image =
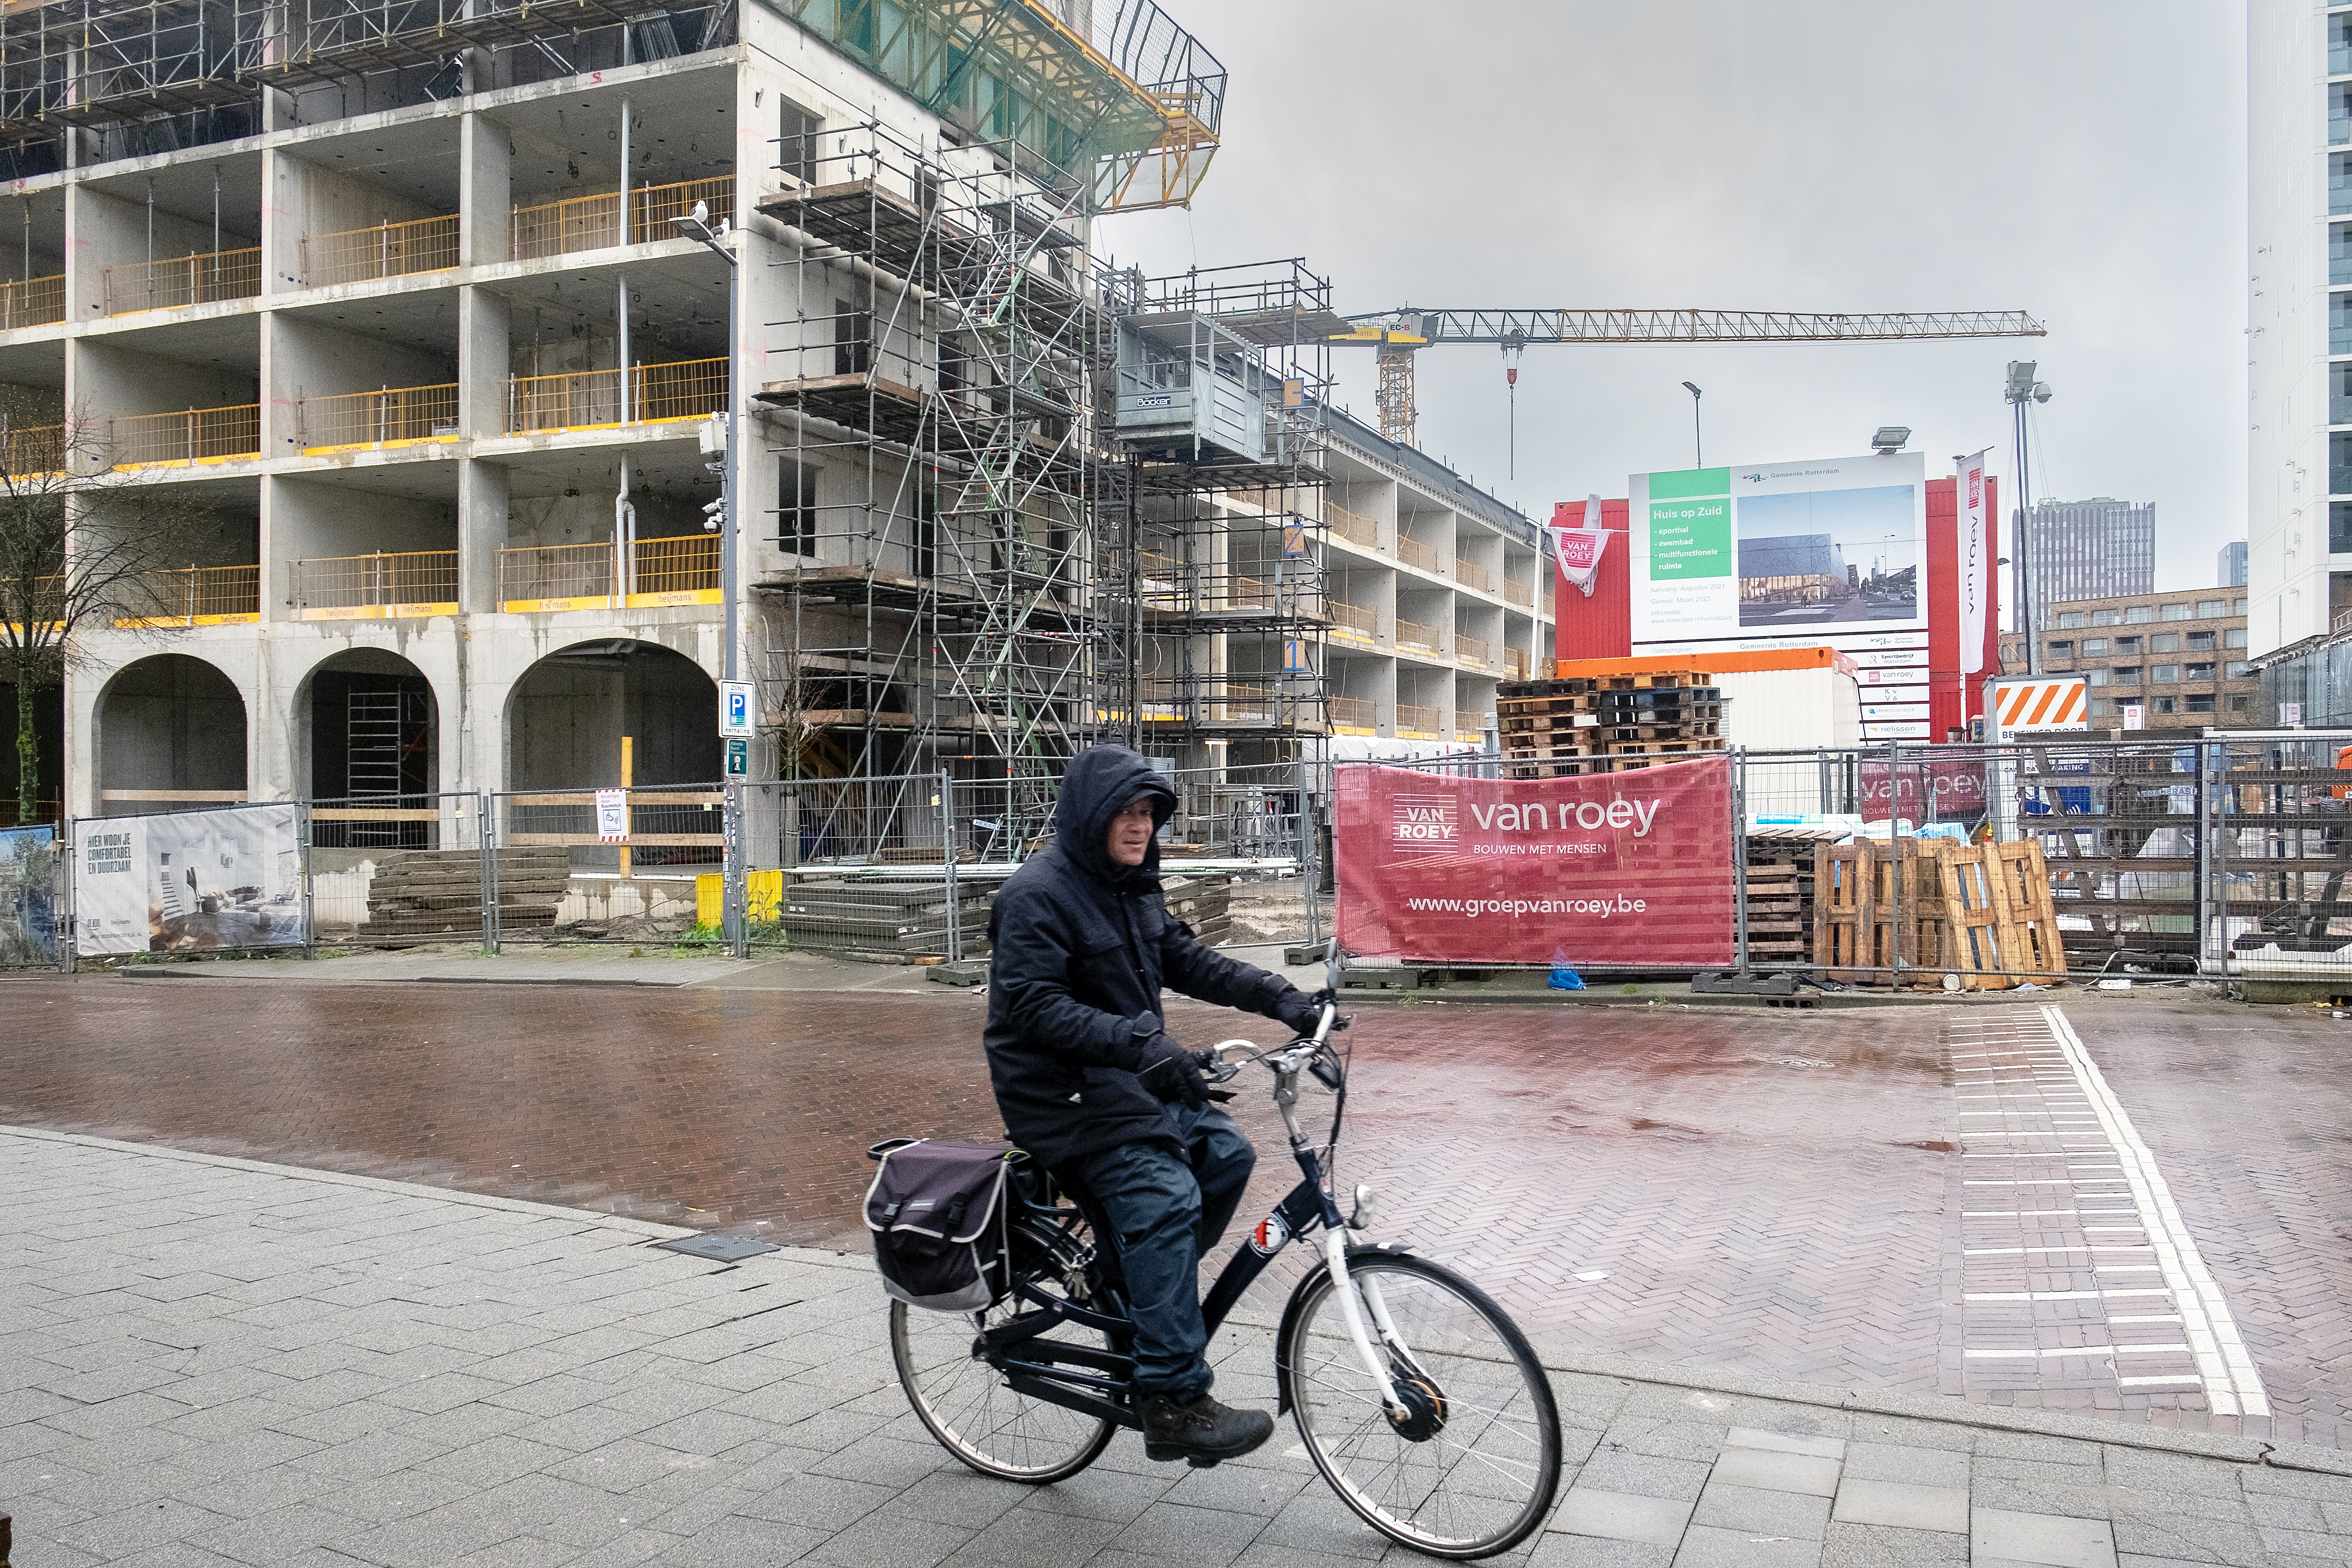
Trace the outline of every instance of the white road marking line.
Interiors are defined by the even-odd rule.
[[[2215,1414],[2267,1416],[2270,1412],[2266,1393],[2218,1284],[2211,1276],[2152,1155],[2060,1007],[2045,1004],[2040,1008],[2126,1163],[2126,1175],[2140,1214],[2156,1219],[2157,1257],[2183,1315],[2210,1407]]]
[[[2158,1289],[2083,1290],[1974,1293],[1963,1295],[1963,1301],[1990,1301],[2073,1300],[2097,1300],[2169,1295],[2169,1290]]]
[[[1962,1353],[1966,1359],[2008,1359],[2011,1360],[2081,1358],[2103,1357],[2122,1354],[2154,1353],[2189,1353],[2192,1347],[2184,1343],[2159,1345],[2111,1345],[2009,1351],[1984,1349],[1966,1349]]]

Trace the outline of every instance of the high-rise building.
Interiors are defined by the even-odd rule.
[[[2231,541],[2216,554],[2216,587],[2244,587],[2247,582],[2248,549],[2246,541]]]
[[[2318,0],[2256,0],[2249,8],[2250,442],[2247,581],[2251,647],[2256,655],[2331,631],[2336,614],[2352,607],[2352,6]]]
[[[2032,581],[2030,588],[2038,625],[2048,626],[2051,606],[2062,601],[2097,599],[2153,593],[2155,571],[2155,505],[2100,497],[2080,501],[2042,500],[2034,506],[2032,519]]]

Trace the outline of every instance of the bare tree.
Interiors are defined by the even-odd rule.
[[[193,622],[198,574],[188,568],[192,556],[215,542],[221,521],[210,508],[152,474],[117,468],[107,447],[105,421],[66,416],[55,400],[26,388],[0,387],[0,673],[12,682],[16,694],[16,822],[36,820],[39,756],[35,693],[62,681],[89,632],[117,627],[158,633]]]

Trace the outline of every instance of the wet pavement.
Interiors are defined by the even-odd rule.
[[[1361,1008],[1339,1179],[1381,1191],[1381,1235],[1457,1263],[1491,1288],[1548,1350],[2015,1406],[2074,1410],[2224,1433],[2336,1444],[2352,1412],[2352,1249],[2341,1026],[2321,1013],[2060,994],[2082,1068],[2036,1008],[1906,1008],[1852,1013],[1390,1004]],[[11,1037],[0,1079],[0,1121],[536,1200],[833,1248],[862,1249],[855,1215],[869,1142],[891,1134],[992,1135],[997,1130],[976,1045],[983,1000],[960,989],[901,994],[618,987],[126,981],[99,976],[0,984]],[[1269,1105],[1246,1078],[1234,1109],[1262,1151],[1248,1209],[1270,1203],[1293,1178]],[[1264,1021],[1176,1003],[1171,1016],[1187,1040],[1276,1033]],[[2084,1073],[2097,1077],[2116,1115],[2097,1114]],[[1276,1301],[1290,1281],[1277,1267],[1256,1290]],[[2233,1369],[2218,1335],[2242,1348],[2252,1382]],[[1989,1042],[1986,1019],[2012,1019],[2017,1030]],[[1309,1093],[1310,1129],[1330,1101]]]

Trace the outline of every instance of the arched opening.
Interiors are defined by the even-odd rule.
[[[628,742],[628,784],[639,787],[716,781],[723,765],[717,722],[717,683],[690,658],[657,645],[623,638],[571,647],[536,661],[517,683],[509,704],[508,750],[509,787],[518,790],[575,790],[622,785],[624,739]]]
[[[334,802],[357,810],[430,810],[438,787],[437,706],[430,682],[412,662],[385,649],[355,648],[335,654],[312,670],[297,702],[297,719],[306,752],[309,792],[313,801]],[[432,821],[369,818],[317,821],[315,844],[328,847],[430,847]]]
[[[242,800],[247,789],[247,705],[232,681],[215,666],[190,656],[165,653],[129,663],[107,683],[97,707],[96,738],[101,815],[136,815]]]

